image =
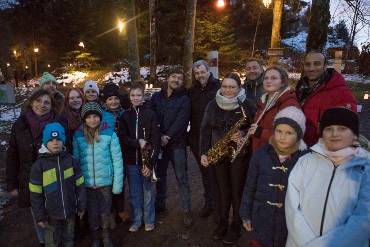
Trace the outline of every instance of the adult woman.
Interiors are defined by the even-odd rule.
[[[43,129],[46,124],[55,120],[55,111],[53,99],[47,90],[39,89],[33,93],[26,104],[23,112],[13,125],[12,127],[8,151],[7,152],[6,177],[7,187],[11,194],[18,197],[18,203],[21,208],[30,207],[30,193],[28,188],[30,172],[32,164],[36,161],[38,155],[38,151],[41,146]],[[40,243],[44,242],[42,229],[36,227],[38,238]]]
[[[72,152],[72,140],[74,131],[82,124],[82,121],[80,116],[81,106],[82,106],[84,102],[83,98],[83,94],[81,90],[77,88],[71,88],[66,92],[65,103],[64,109],[62,115],[63,120],[66,121],[66,125],[67,127],[66,131],[67,139],[66,146],[69,151]]]
[[[370,223],[370,157],[368,152],[358,147],[359,123],[358,115],[347,108],[331,108],[324,112],[320,121],[321,140],[311,148],[311,152],[301,157],[290,174],[285,206],[288,235],[287,246],[313,246],[368,246]]]
[[[263,83],[265,94],[263,94],[257,108],[257,112],[255,116],[254,121],[249,131],[252,136],[252,149],[253,153],[259,148],[268,143],[269,139],[273,133],[273,121],[277,113],[284,108],[288,106],[295,106],[301,108],[297,100],[295,92],[289,87],[289,81],[287,72],[283,68],[276,66],[272,66],[266,70]]]
[[[208,167],[208,161],[207,152],[219,139],[223,138],[228,131],[242,116],[241,106],[247,114],[247,122],[245,127],[249,127],[255,111],[255,107],[253,103],[246,98],[245,91],[241,86],[240,77],[234,73],[229,73],[222,82],[221,87],[217,92],[215,99],[208,104],[201,126],[200,146],[201,160],[201,165]],[[247,167],[243,161],[245,159],[238,159],[231,165],[229,160],[225,160],[210,169],[211,176],[214,180],[215,190],[215,201],[218,201],[219,206],[220,221],[214,233],[214,238],[218,240],[222,239],[225,244],[233,244],[240,236],[242,222],[239,215],[239,211]],[[233,219],[230,228],[228,223],[230,207],[233,206]],[[240,133],[236,133],[232,139],[236,142],[240,137]],[[239,106],[239,101],[242,102]]]

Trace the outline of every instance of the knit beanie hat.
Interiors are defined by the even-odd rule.
[[[40,77],[39,83],[40,87],[43,87],[44,84],[48,82],[52,82],[56,84],[57,84],[57,80],[56,79],[53,75],[48,72],[44,72],[41,78]]]
[[[81,111],[81,117],[85,122],[85,120],[88,116],[92,114],[97,114],[102,120],[103,111],[101,107],[98,103],[94,102],[88,102],[83,105]]]
[[[303,135],[304,135],[305,129],[306,118],[303,112],[298,108],[293,106],[289,106],[279,111],[275,117],[273,127],[275,129],[277,125],[282,124],[286,124],[293,128],[296,132],[299,140],[302,139]]]
[[[89,80],[85,82],[83,89],[83,93],[85,94],[87,90],[91,89],[96,91],[99,96],[99,89],[97,85],[97,82],[95,81]]]
[[[102,91],[101,98],[102,96],[102,101],[105,102],[109,97],[114,96],[118,96],[116,97],[120,98],[119,89],[118,85],[117,85],[114,83],[109,83],[105,85]]]
[[[57,139],[63,142],[64,145],[66,141],[65,129],[64,128],[60,123],[56,122],[52,122],[45,125],[43,132],[43,135],[42,142],[46,147],[47,145],[47,143],[53,139]]]
[[[342,107],[334,107],[336,108],[331,108],[326,110],[322,115],[319,123],[321,136],[322,136],[323,130],[327,127],[333,125],[337,125],[344,126],[352,130],[353,133],[357,136],[359,136],[359,119],[358,114],[349,109]]]

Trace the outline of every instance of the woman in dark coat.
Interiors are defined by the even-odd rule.
[[[8,150],[7,152],[6,175],[7,189],[13,197],[18,197],[18,205],[23,208],[30,207],[29,179],[31,167],[36,160],[38,155],[38,151],[41,146],[43,129],[46,124],[56,120],[55,108],[53,100],[49,92],[43,89],[39,89],[33,93],[27,102],[23,112],[15,122],[12,127]],[[42,229],[38,228],[37,231],[38,238],[40,243],[44,242]]]
[[[254,104],[246,98],[245,90],[241,86],[240,78],[236,73],[231,73],[224,78],[221,84],[221,88],[217,91],[215,99],[209,102],[201,125],[200,147],[201,159],[201,164],[207,168],[209,165],[207,153],[209,149],[229,131],[242,117],[241,106],[246,111],[247,119],[243,127],[246,131],[251,124],[255,110]],[[247,169],[247,163],[248,155],[244,155],[231,164],[230,158],[221,161],[213,166],[209,167],[213,183],[215,199],[219,213],[219,223],[213,235],[214,239],[218,240],[222,239],[225,244],[232,244],[240,237],[242,221],[239,215],[239,210]],[[228,219],[231,205],[233,209],[233,217],[231,226],[229,227]],[[232,136],[232,141],[237,142],[240,138],[242,133],[239,131]]]

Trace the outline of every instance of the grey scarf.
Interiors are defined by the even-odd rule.
[[[238,98],[241,101],[239,102],[244,102],[246,98],[245,90],[246,89],[242,88],[241,89],[236,97],[230,98],[230,99],[225,97],[221,95],[220,90],[220,89],[217,91],[215,100],[216,100],[217,105],[222,109],[224,110],[228,110],[228,111],[237,109],[239,106]]]

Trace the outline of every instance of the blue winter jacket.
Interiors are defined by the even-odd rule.
[[[75,132],[73,140],[73,151],[74,157],[80,161],[81,168],[85,181],[85,187],[100,187],[113,185],[112,193],[117,194],[122,193],[124,173],[123,165],[123,161],[119,139],[116,134],[106,121],[101,122],[100,129],[99,143],[94,140],[93,144],[88,144],[83,132],[83,125],[80,126]]]
[[[104,110],[103,113],[102,121],[105,122],[107,122],[109,127],[112,127],[113,129],[116,133],[118,135],[119,130],[119,126],[118,122],[120,117],[122,116],[124,111],[122,110],[120,110],[116,112],[108,111],[109,110]]]

